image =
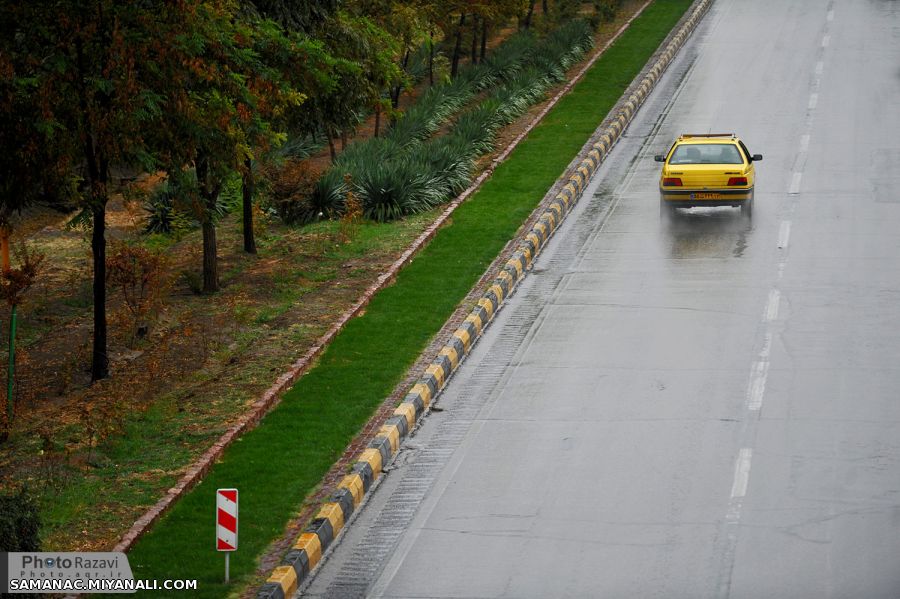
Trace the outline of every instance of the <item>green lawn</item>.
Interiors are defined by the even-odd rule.
[[[431,243],[400,273],[395,284],[376,295],[363,316],[353,320],[324,353],[318,365],[302,378],[260,425],[229,448],[222,461],[145,536],[132,549],[128,557],[137,578],[198,578],[200,589],[194,596],[217,598],[229,595],[223,582],[223,557],[214,551],[214,494],[217,487],[240,488],[240,547],[230,561],[234,589],[253,574],[258,556],[282,530],[305,496],[312,491],[380,403],[390,393],[412,363],[560,175],[688,7],[692,0],[659,0],[649,7],[517,149],[475,196],[454,213],[451,225],[441,229]]]

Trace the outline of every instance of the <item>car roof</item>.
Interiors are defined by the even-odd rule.
[[[723,143],[730,143],[735,144],[739,142],[739,140],[734,133],[720,133],[718,134],[682,134],[675,142],[679,144],[698,144]]]

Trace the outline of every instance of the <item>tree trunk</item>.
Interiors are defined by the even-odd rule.
[[[9,238],[10,229],[9,225],[4,223],[5,224],[0,225],[0,260],[2,260],[2,272],[7,273],[10,269]]]
[[[255,191],[255,183],[252,168],[252,161],[248,156],[244,162],[245,169],[243,173],[242,183],[243,215],[243,243],[245,252],[251,254],[256,254],[257,250],[255,240],[253,216],[253,202]]]
[[[549,13],[548,2],[547,0],[542,0],[542,12],[544,16],[545,20],[546,19]]]
[[[93,265],[93,318],[94,322],[91,373],[92,382],[109,377],[109,362],[107,350],[106,285],[106,259],[105,226],[106,202],[95,200],[95,205],[91,207],[92,219],[92,229],[91,246]]]
[[[91,247],[93,267],[92,291],[93,295],[93,317],[94,323],[91,368],[91,378],[92,382],[109,377],[109,369],[106,301],[106,260],[105,219],[108,196],[107,188],[109,168],[108,160],[97,151],[93,135],[86,135],[84,141],[84,149],[90,192],[90,202],[89,206],[92,216],[92,226]]]
[[[391,102],[392,108],[396,111],[399,105],[399,99],[402,89],[401,85],[397,84],[393,89],[391,93]],[[408,62],[410,57],[410,52],[408,48],[407,49],[401,64],[402,68],[405,72],[408,66]],[[392,116],[392,122],[394,120]]]
[[[432,86],[434,85],[434,70],[433,66],[434,62],[434,44],[433,35],[431,30],[429,30],[429,61],[428,65],[429,73],[429,85]]]
[[[216,229],[211,217],[204,219],[202,226],[203,244],[203,293],[208,294],[214,293],[219,290],[219,286],[217,266],[217,248]]]
[[[213,293],[219,290],[219,285],[217,263],[217,247],[215,221],[214,216],[220,187],[218,181],[214,184],[210,181],[209,164],[207,157],[199,157],[196,161],[196,174],[198,181],[200,193],[204,202],[204,206],[202,222],[203,252],[203,285],[202,289],[203,293]]]
[[[380,100],[376,101],[375,108],[374,138],[379,138],[380,123],[381,117],[381,109],[382,109]]]
[[[454,48],[452,57],[451,72],[451,78],[455,78],[457,76],[461,49],[462,33],[465,22],[465,14],[463,13],[460,18],[457,30]]]
[[[482,30],[480,52],[480,57],[479,62],[484,62],[486,54],[486,46],[489,28],[488,24],[488,20],[483,18],[482,21]]]
[[[536,0],[530,0],[529,4],[529,8],[524,21],[524,30],[528,30],[530,26],[533,13],[536,2]]]
[[[470,52],[470,62],[473,66],[477,64],[477,53],[478,43],[477,45],[478,37],[478,16],[473,14],[472,23],[472,34]]]
[[[326,132],[326,136],[328,140],[329,149],[330,153],[330,157],[332,164],[335,162],[337,154],[336,155],[336,150],[334,142],[333,133],[330,129]]]

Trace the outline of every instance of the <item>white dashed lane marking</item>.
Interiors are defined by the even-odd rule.
[[[733,484],[731,494],[732,499],[745,497],[747,491],[752,457],[752,448],[742,448],[736,460]]]
[[[798,194],[800,189],[800,185],[802,177],[802,172],[795,172],[792,177],[792,178],[789,190],[789,194]]]
[[[776,289],[772,289],[769,294],[769,297],[766,306],[764,318],[766,322],[771,322],[777,319],[778,315],[780,300],[780,291]]]
[[[778,245],[778,249],[786,249],[789,243],[791,226],[791,221],[783,221],[779,230]]]

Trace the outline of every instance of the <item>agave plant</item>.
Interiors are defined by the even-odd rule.
[[[428,144],[420,156],[423,172],[432,172],[435,177],[435,185],[439,186],[444,200],[454,197],[468,187],[472,180],[475,166],[472,148],[466,139],[452,134],[439,137]]]
[[[468,102],[475,93],[473,85],[458,79],[449,83],[431,87],[421,96],[418,102],[409,108],[389,131],[385,137],[402,146],[406,146],[425,139],[437,131],[443,123]]]
[[[352,144],[336,159],[334,168],[346,173],[354,174],[370,163],[388,161],[403,155],[407,149],[390,137],[372,138]]]
[[[173,173],[156,186],[143,206],[146,215],[145,233],[177,234],[188,231],[201,226],[192,209],[196,191],[196,180],[192,169],[186,171]]]
[[[538,39],[529,31],[515,33],[489,55],[483,63],[486,68],[496,80],[507,80],[515,76],[535,53]]]
[[[493,149],[493,138],[498,127],[502,124],[497,112],[490,106],[485,106],[483,104],[460,115],[451,130],[450,135],[464,141],[472,152],[476,155],[487,153]]]
[[[291,210],[292,220],[301,224],[311,222],[343,212],[347,189],[345,181],[345,173],[337,168],[331,168],[324,173],[315,184],[311,193],[305,200],[298,203]]]
[[[422,212],[440,204],[444,199],[441,193],[441,187],[433,174],[423,171],[419,161],[406,158],[394,161],[377,164],[363,172],[354,182],[354,189],[363,205],[363,213],[365,217],[380,222],[394,220],[403,216]]]
[[[323,145],[321,142],[314,141],[312,137],[307,135],[293,135],[288,137],[287,141],[273,151],[273,155],[276,159],[283,160],[289,159],[302,160],[317,152]]]
[[[145,203],[143,207],[146,213],[145,233],[152,234],[163,234],[167,235],[176,234],[190,230],[199,226],[197,221],[175,206],[170,197],[160,197]]]

